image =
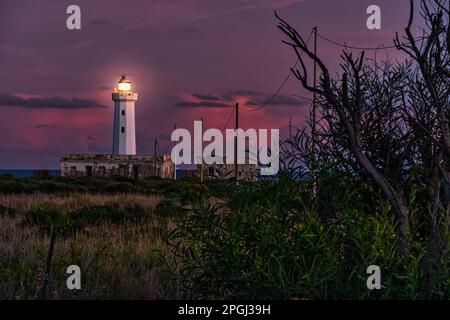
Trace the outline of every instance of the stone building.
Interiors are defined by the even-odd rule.
[[[163,178],[174,179],[175,166],[169,156],[130,155],[106,155],[84,154],[63,154],[60,159],[61,167],[61,175],[66,177],[71,176],[95,176],[106,177],[121,176],[139,179],[147,177],[156,176]]]

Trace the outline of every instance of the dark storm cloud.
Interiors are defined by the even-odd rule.
[[[308,103],[307,101],[298,99],[292,96],[279,94],[279,95],[275,96],[268,104],[268,105],[275,106],[300,106],[305,105]],[[251,106],[258,106],[266,103],[266,100],[257,99],[250,101],[246,103],[246,105]]]
[[[240,96],[255,97],[262,97],[266,95],[264,93],[250,90],[234,90],[236,91],[231,91],[221,95],[222,99],[225,100],[230,101],[235,99],[235,97]]]
[[[229,107],[230,105],[225,103],[221,103],[208,101],[195,102],[187,101],[180,101],[175,104],[176,107],[189,108],[198,108],[205,107],[216,108],[220,108]]]
[[[100,108],[105,108],[107,107],[95,101],[84,99],[67,99],[59,97],[32,98],[26,99],[17,96],[6,94],[0,94],[0,106],[5,106],[26,108],[37,109],[43,108],[62,109],[77,109]]]
[[[253,96],[257,97],[259,96],[263,96],[268,95],[265,93],[256,91],[248,90],[237,90],[230,93],[233,95],[238,95]]]
[[[200,101],[189,101],[191,100],[180,101],[176,103],[176,107],[185,107],[189,108],[202,107],[211,107],[220,108],[232,106],[234,102],[240,97],[244,97],[250,100],[245,103],[245,105],[251,107],[266,104],[270,106],[300,106],[307,105],[307,100],[299,99],[291,95],[279,94],[272,98],[268,104],[267,102],[271,95],[267,93],[248,90],[236,90],[228,93],[219,95],[211,94],[193,94],[189,95],[194,99],[202,100]]]
[[[36,128],[43,129],[49,129],[56,128],[57,126],[53,124],[48,124],[42,123],[44,124],[39,124],[35,125]]]
[[[192,96],[200,100],[209,101],[220,101],[222,100],[219,96],[211,95],[196,94],[192,94]]]

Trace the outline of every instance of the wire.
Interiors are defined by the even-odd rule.
[[[381,50],[385,50],[397,48],[397,45],[380,45],[376,47],[364,47],[352,46],[332,40],[318,33],[317,34],[318,37],[334,45],[349,49],[362,50],[371,50],[376,51]],[[270,104],[272,101],[280,92],[284,87],[292,75],[291,70],[289,73],[275,92],[262,104],[256,108],[251,109],[247,109],[240,106],[239,107],[240,110],[246,112],[255,112],[260,110]],[[235,111],[234,106],[230,114],[226,123],[222,129],[222,131],[226,129]],[[312,102],[313,100],[309,98],[299,95],[294,95],[298,98]],[[312,30],[306,42],[306,46],[310,41],[313,34],[313,30]],[[291,69],[295,69],[300,61],[299,58]],[[413,40],[421,40],[425,39],[425,37],[418,37]],[[166,150],[166,155],[169,150],[171,146],[171,141]],[[158,153],[159,151],[159,142],[158,144]],[[303,50],[300,54],[303,55]]]
[[[360,47],[352,46],[344,44],[337,42],[325,37],[320,34],[317,34],[319,38],[335,45],[346,48],[360,50],[377,50],[392,49],[397,47],[394,45],[391,46],[381,45],[377,47]]]
[[[365,50],[367,51],[372,50],[374,51],[392,49],[397,48],[397,45],[380,45],[376,47],[363,47],[351,46],[344,43],[340,43],[336,41],[330,39],[318,33],[318,37],[328,42],[338,46],[350,49],[361,50]],[[418,37],[413,40],[419,40],[424,39],[424,37]]]
[[[274,94],[273,94],[261,105],[256,108],[252,109],[248,109],[240,107],[238,108],[241,110],[245,112],[255,112],[260,110],[271,103],[274,98],[276,97],[286,84],[292,75],[292,71],[289,71],[288,75],[286,77]],[[312,30],[307,40],[306,44],[307,46],[312,37],[313,33],[313,31]],[[299,62],[299,58],[292,68],[292,69],[296,69],[295,68]],[[303,54],[303,53],[304,52],[300,53]]]
[[[170,153],[168,153],[171,146],[171,140],[168,144],[168,146],[165,152],[166,156],[168,154]]]
[[[373,51],[392,49],[397,48],[397,45],[380,45],[376,47],[363,47],[351,46],[341,43],[337,42],[326,37],[318,33],[317,32],[317,36],[323,40],[324,40],[335,45],[349,49],[362,50],[375,50]],[[245,112],[255,112],[260,110],[266,106],[270,104],[270,103],[279,93],[285,85],[292,75],[292,72],[289,73],[278,89],[275,92],[268,100],[261,105],[256,108],[252,109],[248,109],[241,107],[238,108]],[[312,99],[298,95],[296,96],[300,98],[308,101],[312,101]],[[312,37],[313,32],[312,30],[305,45],[307,45]],[[297,60],[295,64],[292,68],[293,69],[296,67],[300,60]],[[413,40],[419,40],[424,39],[424,37],[418,37]],[[303,51],[300,53],[303,54]]]
[[[233,107],[231,112],[226,123],[222,129],[221,131],[224,131],[230,122],[234,113],[235,109],[235,107]],[[172,144],[172,141],[170,141],[166,150],[165,154],[168,154],[168,152]],[[204,119],[202,122],[202,127],[204,123]],[[158,147],[159,149],[159,145],[158,143]]]
[[[232,118],[233,115],[235,111],[235,109],[233,106],[232,112],[230,114],[228,119],[226,123],[222,129],[221,131],[224,131],[227,127]]]

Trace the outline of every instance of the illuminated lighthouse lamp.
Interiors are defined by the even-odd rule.
[[[119,81],[118,84],[118,88],[114,88],[114,91],[117,92],[122,93],[126,93],[131,92],[131,82],[127,79],[125,75],[122,75],[122,77]]]

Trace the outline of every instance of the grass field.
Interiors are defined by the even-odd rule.
[[[77,298],[134,298],[149,299],[178,297],[176,281],[172,276],[171,266],[166,258],[169,253],[161,237],[174,227],[173,218],[169,216],[158,216],[155,209],[161,202],[161,198],[157,196],[128,194],[106,195],[97,195],[75,194],[64,196],[38,195],[6,195],[0,196],[0,204],[3,211],[0,220],[0,297],[10,299],[33,299],[39,296],[49,244],[49,237],[44,220],[26,218],[32,216],[51,215],[54,211],[66,216],[71,213],[96,215],[115,210],[116,217],[99,219],[86,222],[82,229],[74,232],[57,234],[51,270],[51,279],[46,298],[58,299]],[[69,291],[66,286],[66,267],[73,264],[79,265],[82,271],[82,290]],[[131,210],[136,216],[126,216]]]
[[[0,299],[136,299],[231,298],[254,299],[450,299],[450,260],[447,255],[437,267],[428,254],[430,246],[427,230],[419,221],[423,213],[412,204],[412,237],[409,241],[411,255],[403,258],[395,234],[391,208],[377,196],[370,185],[353,186],[351,182],[333,179],[339,186],[327,182],[318,185],[319,192],[314,200],[311,196],[307,183],[285,179],[278,181],[237,186],[228,182],[202,184],[197,181],[166,181],[155,179],[136,181],[121,178],[109,179],[84,178],[72,179],[53,178],[16,180],[4,175],[0,180]],[[82,290],[68,290],[66,286],[66,267],[77,264],[82,270]],[[379,265],[382,271],[383,290],[368,290],[366,268],[371,265]],[[56,236],[48,286],[42,291],[52,229]]]

